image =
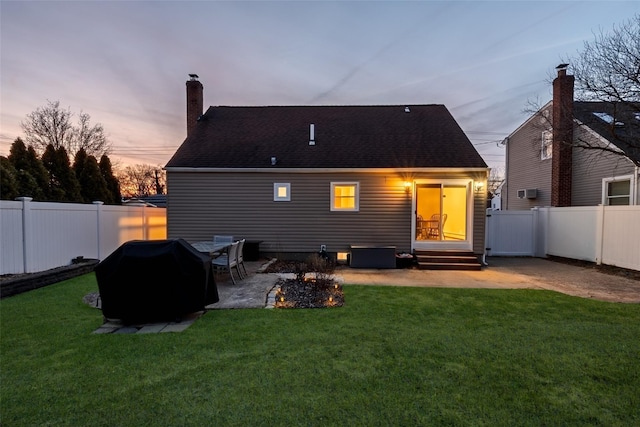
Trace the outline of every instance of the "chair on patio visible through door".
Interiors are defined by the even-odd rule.
[[[433,214],[430,219],[426,221],[428,230],[427,235],[427,239],[439,239],[441,230],[443,230],[447,218],[447,214],[439,215],[441,214]]]

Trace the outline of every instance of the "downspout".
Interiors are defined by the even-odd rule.
[[[640,205],[640,189],[637,184],[640,184],[640,166],[635,166],[634,181],[634,185],[635,191],[634,200],[633,204],[638,205]]]
[[[487,190],[485,187],[485,205],[484,211],[485,217],[485,224],[484,237],[485,235],[484,243],[482,259],[482,265],[485,266],[489,265],[486,259],[488,247],[487,241],[488,235],[488,219],[489,215],[488,213],[489,209],[486,206],[486,198]],[[485,180],[485,186],[487,187],[490,171],[487,169]]]

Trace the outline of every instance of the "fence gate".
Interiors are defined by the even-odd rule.
[[[535,256],[536,238],[534,211],[502,211],[487,209],[485,246],[488,256]]]

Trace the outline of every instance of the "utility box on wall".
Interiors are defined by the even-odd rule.
[[[350,248],[350,267],[355,268],[370,268],[385,269],[396,268],[396,246],[378,246],[352,245]]]

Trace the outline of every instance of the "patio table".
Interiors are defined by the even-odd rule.
[[[200,252],[206,253],[213,259],[218,257],[227,251],[231,244],[232,243],[215,243],[212,241],[202,241],[193,243],[192,244],[193,247]]]

